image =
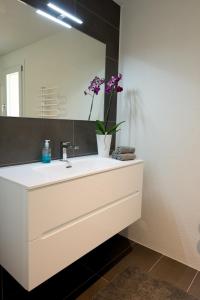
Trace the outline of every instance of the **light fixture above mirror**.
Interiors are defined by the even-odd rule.
[[[54,4],[50,2],[46,5],[49,7],[60,14],[60,17],[58,18],[62,18],[62,19],[66,17],[79,24],[83,24],[83,21],[70,13],[60,8]]]
[[[50,1],[47,5],[49,8],[58,13],[60,14],[56,17],[42,10],[36,10],[36,14],[37,13],[42,16],[63,26],[69,29],[73,27],[69,24],[65,22],[65,18],[67,18],[79,24],[83,24],[83,21],[79,18],[73,15],[65,10],[62,9],[53,3],[51,2]]]
[[[72,27],[72,26],[65,22],[61,20],[60,19],[53,16],[41,10],[36,10],[36,13],[52,21],[54,21],[54,22],[59,24],[69,29],[73,28]]]

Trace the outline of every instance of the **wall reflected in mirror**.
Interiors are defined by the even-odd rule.
[[[84,95],[84,90],[88,88],[89,83],[96,75],[102,78],[105,78],[105,59],[106,45],[75,29],[67,29],[37,14],[35,9],[16,0],[0,0],[0,116],[6,116],[44,118],[87,120],[89,115],[91,102],[91,98]],[[101,91],[95,99],[92,114],[90,120],[103,119],[104,111],[104,91]]]

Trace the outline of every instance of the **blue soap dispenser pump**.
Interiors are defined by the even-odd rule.
[[[44,145],[42,151],[42,162],[45,163],[50,163],[51,161],[51,151],[50,144],[50,140],[45,140]]]

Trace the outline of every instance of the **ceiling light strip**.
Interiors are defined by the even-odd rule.
[[[55,11],[59,13],[60,13],[60,15],[70,19],[79,24],[82,24],[83,22],[83,21],[75,16],[60,8],[54,4],[50,2],[46,5]]]
[[[38,13],[38,14],[51,20],[67,28],[72,28],[72,26],[55,17],[41,10],[37,10],[36,13]]]

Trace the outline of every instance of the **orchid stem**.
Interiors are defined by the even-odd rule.
[[[110,95],[108,108],[106,113],[106,117],[105,130],[105,134],[107,132],[107,128],[109,116],[111,107],[111,101],[112,103],[111,99],[112,101],[113,90],[112,90]]]
[[[94,97],[95,93],[93,93],[92,97],[91,108],[90,106],[90,111],[88,119],[88,121],[90,121],[92,110],[93,109]]]

